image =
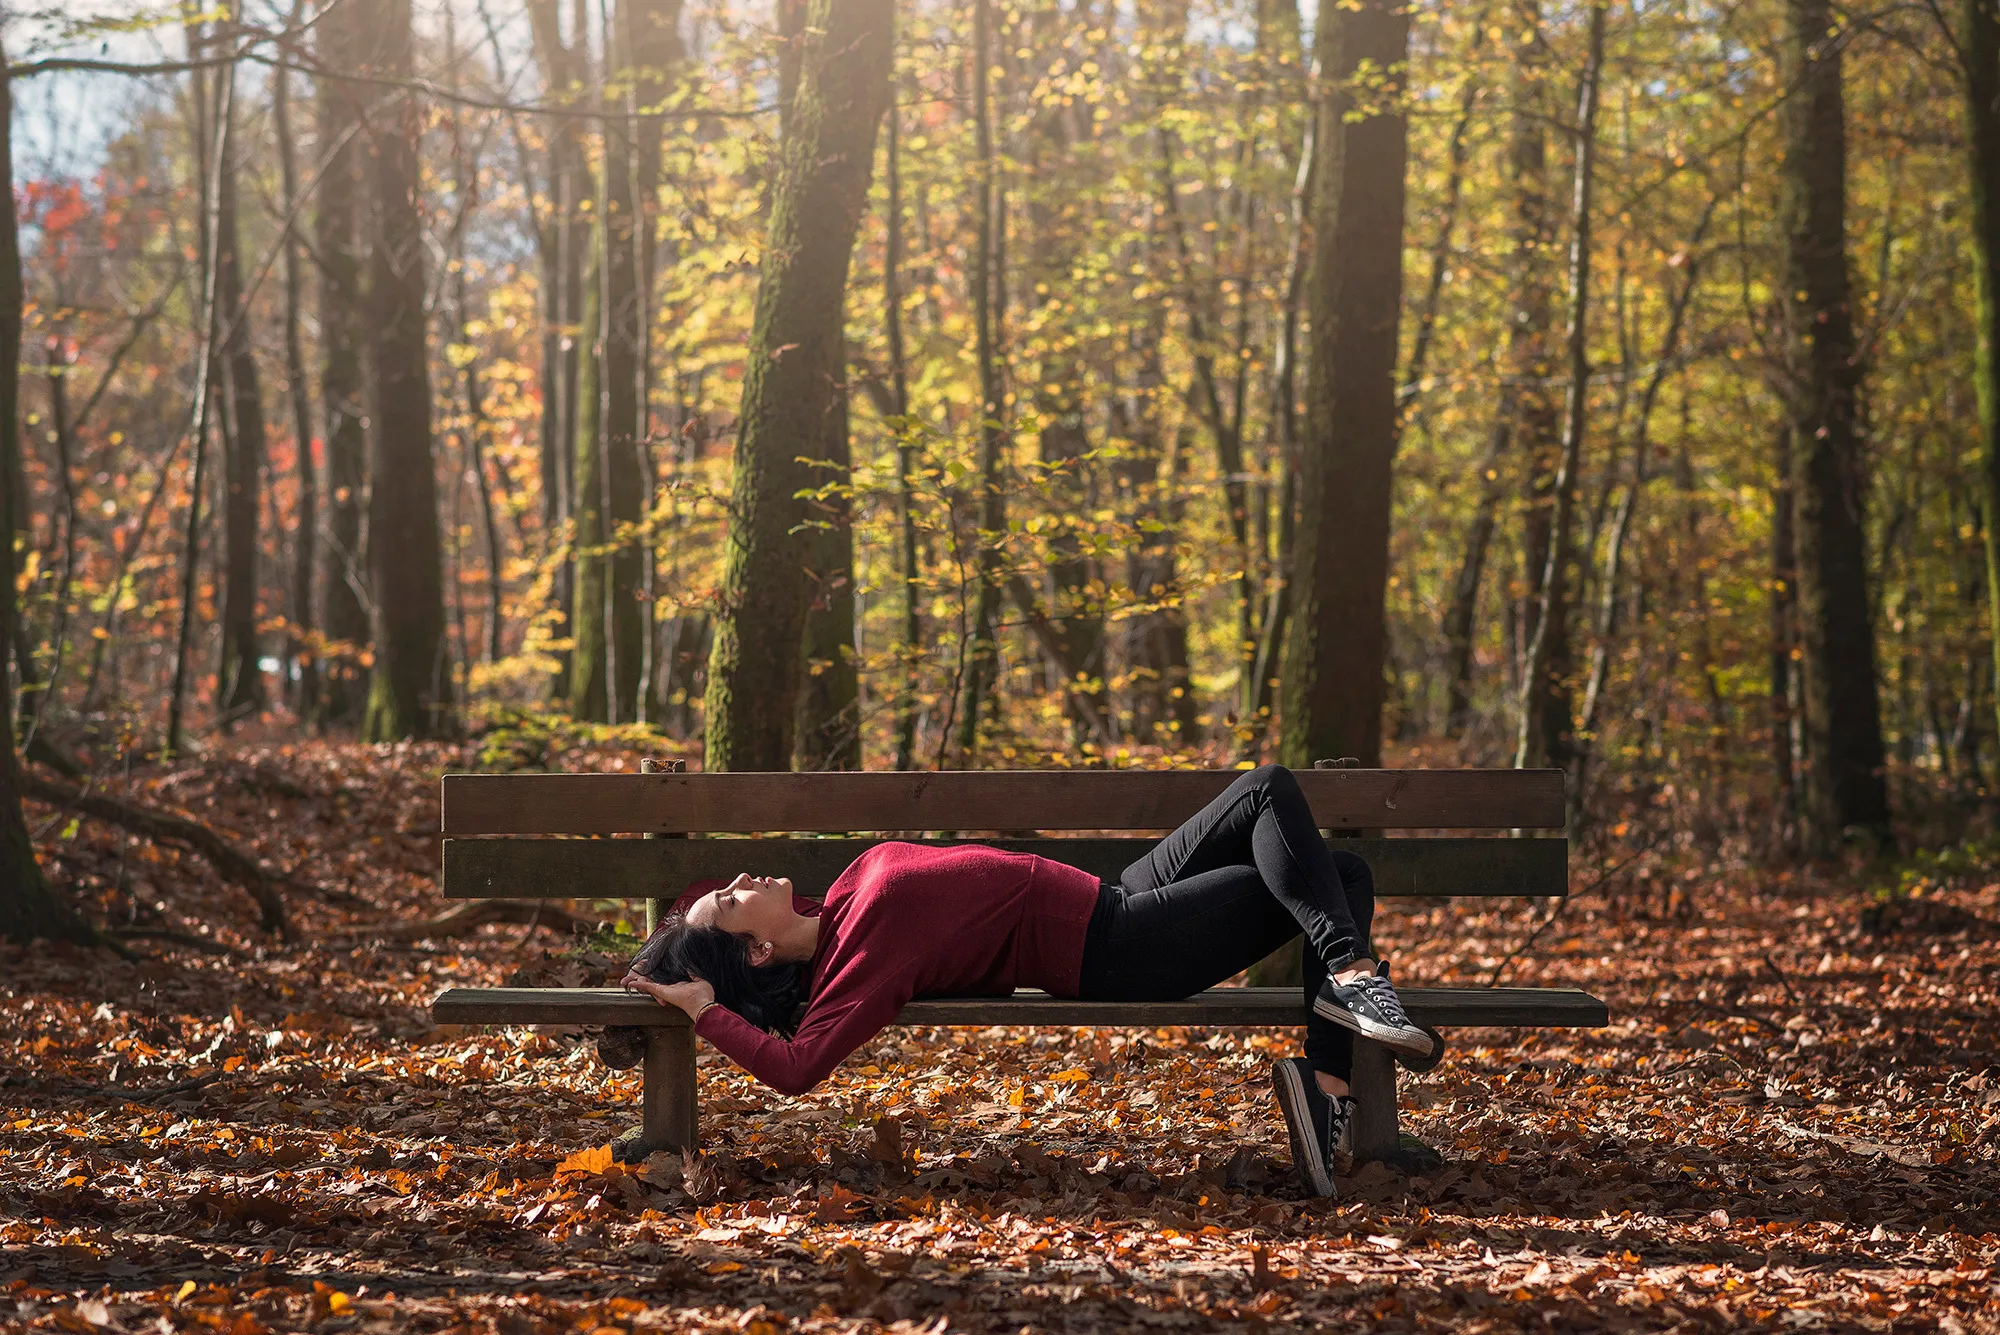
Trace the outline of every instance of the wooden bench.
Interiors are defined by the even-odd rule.
[[[864,848],[909,833],[928,843],[978,842],[1041,854],[1110,879],[1229,784],[1233,771],[1053,771],[686,774],[677,770],[629,775],[450,775],[443,780],[443,886],[448,898],[647,899],[649,925],[663,889],[671,897],[696,879],[747,872],[791,878],[799,894],[820,894]],[[1372,865],[1377,897],[1561,897],[1567,892],[1567,842],[1561,837],[1493,838],[1491,832],[1561,828],[1565,811],[1560,771],[1382,770],[1316,767],[1297,776],[1321,828]],[[616,988],[451,988],[433,1002],[435,1020],[460,1024],[562,1023],[646,1028],[641,1125],[618,1141],[621,1159],[696,1144],[695,1034],[683,1012]],[[1165,1004],[1084,1002],[1023,990],[1010,997],[926,999],[906,1005],[897,1022],[906,1025],[1269,1026],[1302,1024],[1300,991],[1292,988],[1219,988]],[[1460,1026],[1602,1027],[1610,1017],[1603,1001],[1573,989],[1398,987],[1411,1016],[1433,1030]],[[1395,1061],[1380,1044],[1355,1043],[1353,1157],[1417,1166],[1435,1157],[1398,1134]],[[1380,838],[1385,830],[1489,832],[1485,837]],[[1023,838],[1047,831],[1132,831],[1131,837]],[[926,831],[1005,831],[1008,837],[921,838]]]

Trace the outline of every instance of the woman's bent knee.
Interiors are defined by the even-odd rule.
[[[1297,779],[1290,769],[1282,765],[1273,763],[1261,766],[1248,773],[1255,786],[1274,792],[1301,793]]]
[[[1330,847],[1329,851],[1344,887],[1350,890],[1359,889],[1373,893],[1372,869],[1369,863],[1360,855],[1344,849]]]

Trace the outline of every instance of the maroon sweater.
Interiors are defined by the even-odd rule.
[[[1056,861],[974,845],[937,848],[890,841],[860,855],[832,884],[822,904],[817,948],[809,966],[809,999],[796,1035],[788,1041],[759,1030],[725,1007],[710,1007],[695,1026],[698,1034],[764,1083],[788,1095],[803,1094],[894,1019],[905,1002],[924,996],[1005,996],[1019,987],[1038,987],[1067,998],[1077,992],[1087,928],[1099,895],[1099,878]],[[691,888],[686,899],[713,887],[710,883]]]

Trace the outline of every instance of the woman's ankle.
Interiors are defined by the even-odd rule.
[[[1349,1096],[1351,1091],[1347,1080],[1322,1072],[1316,1072],[1316,1082],[1321,1092],[1329,1097],[1339,1098]]]
[[[1377,965],[1375,960],[1369,957],[1363,956],[1355,959],[1335,970],[1332,975],[1336,982],[1343,983],[1351,982],[1360,977],[1371,976],[1376,972]]]

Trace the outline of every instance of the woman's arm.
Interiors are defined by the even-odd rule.
[[[784,1039],[758,1029],[721,1004],[701,1010],[695,1032],[767,1086],[790,1096],[802,1095],[825,1079],[839,1064],[893,1021],[902,1003],[879,991],[870,996],[848,998],[818,997],[792,1039]]]
[[[767,1086],[794,1097],[818,1085],[840,1063],[892,1021],[901,1004],[882,1005],[868,1000],[824,997],[814,1003],[793,1039],[782,1039],[757,1028],[716,1001],[712,987],[701,978],[669,985],[643,979],[628,982],[628,988],[651,996],[660,1004],[680,1008],[696,1022],[696,1032]]]

